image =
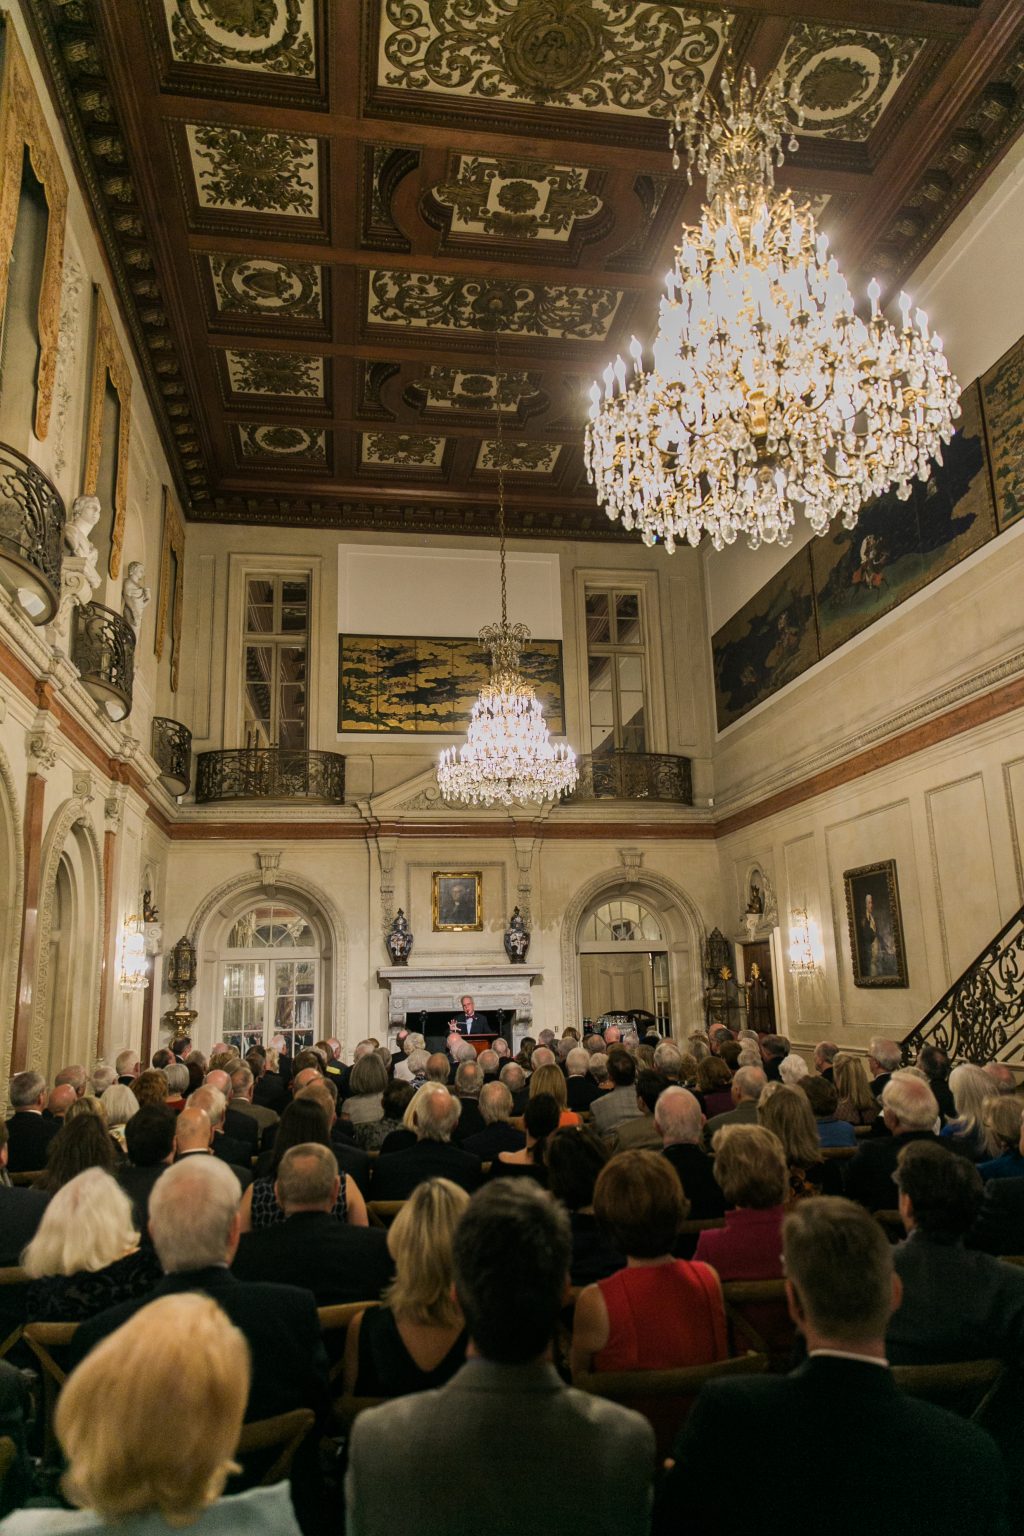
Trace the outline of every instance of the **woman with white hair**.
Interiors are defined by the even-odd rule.
[[[779,1069],[780,1080],[790,1086],[795,1086],[808,1075],[808,1066],[806,1060],[794,1052],[792,1052],[780,1062]]]
[[[140,1236],[133,1223],[131,1201],[110,1174],[98,1168],[89,1168],[62,1186],[50,1199],[35,1236],[21,1255],[21,1264],[31,1278],[27,1296],[27,1317],[32,1321],[80,1322],[124,1301],[147,1295],[162,1277],[154,1253],[140,1248]]]
[[[166,1102],[177,1114],[185,1107],[186,1097],[189,1091],[190,1079],[188,1068],[181,1062],[172,1062],[162,1069],[167,1080],[168,1088],[168,1096]]]
[[[983,1106],[986,1099],[998,1094],[999,1089],[995,1079],[978,1066],[965,1063],[954,1068],[948,1077],[957,1116],[941,1128],[940,1137],[949,1140],[956,1150],[979,1162],[998,1156],[1001,1149],[997,1137],[986,1127],[983,1117]]]
[[[124,1129],[128,1121],[137,1113],[140,1106],[136,1097],[128,1086],[119,1083],[115,1083],[105,1089],[99,1101],[106,1116],[109,1133],[123,1151],[127,1152]]]

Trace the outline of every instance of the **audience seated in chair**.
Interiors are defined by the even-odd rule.
[[[472,1059],[461,1061],[456,1071],[454,1087],[461,1106],[461,1113],[452,1139],[459,1145],[483,1131],[485,1127],[480,1108],[480,1096],[484,1083],[484,1073],[471,1045],[468,1049],[473,1052]]]
[[[876,1098],[880,1098],[891,1077],[900,1067],[902,1059],[902,1050],[898,1042],[881,1037],[874,1037],[869,1044],[867,1063],[871,1091]]]
[[[999,1093],[985,1099],[982,1106],[982,1126],[994,1150],[994,1156],[976,1165],[983,1181],[1024,1177],[1024,1122],[1021,1115],[1024,1106],[1016,1096],[1008,1097]]]
[[[138,1102],[130,1088],[115,1081],[105,1089],[98,1101],[106,1119],[108,1132],[122,1153],[126,1153],[126,1125],[139,1111]]]
[[[383,1305],[358,1314],[350,1323],[345,1342],[344,1392],[357,1397],[395,1397],[443,1386],[465,1362],[467,1339],[464,1320],[454,1295],[452,1249],[456,1227],[469,1202],[469,1194],[449,1180],[437,1178],[418,1185],[386,1233],[386,1248],[394,1262],[395,1277],[383,1295]],[[367,1299],[379,1293],[366,1291]]]
[[[534,1536],[567,1536],[571,1532],[615,1533],[619,1536],[647,1536],[655,1441],[649,1425],[637,1414],[565,1386],[551,1363],[551,1347],[567,1288],[570,1239],[566,1213],[532,1182],[501,1180],[475,1194],[456,1231],[454,1246],[455,1289],[472,1343],[471,1358],[442,1389],[405,1397],[361,1414],[353,1427],[346,1491],[349,1536],[468,1536],[520,1530]],[[511,1429],[519,1462],[530,1471],[512,1490],[497,1449],[508,1444]],[[439,1454],[439,1434],[455,1455]],[[594,1455],[578,1456],[578,1446],[593,1447]]]
[[[797,1085],[808,1099],[816,1125],[819,1143],[822,1148],[856,1148],[857,1140],[852,1124],[837,1116],[838,1096],[834,1083],[819,1076],[805,1075]]]
[[[209,1114],[205,1108],[200,1107],[203,1102],[211,1103],[212,1111],[216,1112],[215,1100],[223,1097],[215,1090],[203,1091],[209,1096],[203,1101],[195,1093],[186,1107],[176,1118],[174,1134],[174,1158],[176,1162],[195,1157],[214,1156],[215,1133]],[[238,1182],[240,1190],[247,1190],[253,1181],[251,1167],[228,1163],[225,1159],[218,1159],[225,1162]]]
[[[348,1078],[348,1095],[344,1101],[341,1116],[352,1128],[356,1142],[366,1150],[379,1148],[380,1142],[373,1134],[363,1131],[363,1127],[371,1127],[384,1120],[383,1095],[389,1081],[388,1071],[376,1052],[367,1052],[354,1063]]]
[[[842,1188],[842,1179],[838,1165],[823,1160],[816,1125],[807,1097],[802,1088],[779,1083],[768,1084],[758,1103],[758,1120],[762,1127],[773,1132],[782,1144],[789,1169],[790,1201],[819,1193],[838,1193]]]
[[[847,1195],[872,1211],[897,1209],[897,1192],[893,1177],[900,1152],[905,1145],[919,1141],[940,1144],[934,1129],[938,1116],[936,1100],[927,1082],[915,1073],[908,1070],[893,1073],[881,1095],[882,1117],[889,1134],[861,1142],[854,1157],[846,1164],[844,1182]]]
[[[230,1084],[230,1079],[226,1073],[210,1073],[206,1085],[190,1095],[187,1107],[191,1109],[202,1109],[208,1116],[213,1132],[210,1149],[215,1156],[236,1169],[251,1169],[252,1160],[258,1151],[259,1128],[238,1110],[234,1114],[253,1132],[252,1136],[238,1136],[226,1130],[227,1102],[226,1094],[221,1088],[211,1085],[211,1078],[223,1078]]]
[[[338,1216],[341,1178],[333,1151],[321,1142],[291,1146],[281,1157],[273,1187],[274,1200],[283,1217],[243,1234],[232,1268],[239,1280],[268,1281],[304,1287],[312,1291],[318,1307],[376,1298],[392,1277],[386,1235],[381,1229],[353,1225]]]
[[[6,1536],[68,1536],[108,1530],[123,1536],[166,1536],[185,1525],[196,1536],[226,1536],[243,1531],[258,1536],[300,1536],[286,1482],[225,1497],[223,1491],[232,1470],[249,1388],[250,1368],[246,1339],[207,1295],[174,1295],[150,1302],[101,1343],[68,1378],[57,1401],[56,1430],[68,1464],[62,1487],[76,1509],[25,1509],[9,1517],[0,1528]]]
[[[662,1135],[658,1128],[654,1117],[656,1106],[662,1093],[670,1086],[667,1081],[654,1069],[644,1069],[638,1072],[636,1083],[636,1097],[639,1117],[621,1121],[615,1133],[614,1146],[616,1151],[639,1149],[660,1150],[662,1146]]]
[[[480,1158],[484,1162],[491,1161],[503,1152],[520,1151],[525,1145],[525,1134],[510,1123],[512,1112],[512,1095],[504,1083],[496,1080],[484,1083],[479,1096],[479,1111],[484,1128],[461,1143],[464,1149]]]
[[[375,1200],[407,1199],[417,1185],[430,1177],[446,1177],[470,1192],[477,1187],[481,1177],[480,1158],[451,1144],[451,1137],[461,1111],[460,1102],[440,1083],[426,1083],[418,1092],[410,1108],[417,1138],[414,1144],[392,1153],[382,1153],[372,1173],[371,1192]]]
[[[302,1089],[299,1095],[284,1111],[274,1139],[269,1171],[254,1180],[243,1196],[241,1208],[242,1233],[285,1222],[285,1214],[275,1194],[275,1184],[283,1158],[291,1148],[316,1143],[334,1152],[335,1144],[331,1141],[328,1116],[329,1090],[317,1091],[317,1087]],[[366,1226],[368,1221],[364,1199],[351,1176],[342,1174],[333,1215],[336,1220],[358,1226]]]
[[[24,1071],[14,1075],[10,1082],[8,1097],[14,1111],[7,1122],[8,1142],[8,1168],[11,1173],[33,1172],[44,1168],[49,1145],[60,1129],[60,1122],[44,1117],[48,1099],[47,1083],[43,1075],[33,1071]]]
[[[957,1113],[955,1102],[950,1086],[951,1062],[947,1052],[933,1045],[925,1045],[919,1050],[915,1064],[925,1075],[938,1104],[940,1117],[945,1122],[954,1119]]]
[[[707,1265],[674,1258],[671,1252],[689,1208],[678,1178],[661,1155],[641,1150],[615,1154],[602,1170],[595,1185],[594,1213],[612,1244],[628,1258],[626,1267],[582,1291],[576,1305],[571,1352],[572,1374],[665,1369],[712,1363],[728,1356],[726,1322],[719,1278]]]
[[[122,1159],[107,1129],[106,1120],[97,1100],[82,1100],[83,1112],[70,1111],[47,1150],[46,1167],[35,1187],[51,1195],[87,1169],[96,1168],[112,1174]],[[95,1105],[95,1110],[83,1107]]]
[[[725,1061],[716,1055],[709,1055],[698,1063],[696,1079],[697,1086],[696,1095],[706,1118],[711,1118],[731,1112],[734,1102],[731,1089],[732,1075]]]
[[[138,1110],[126,1127],[126,1147],[128,1160],[118,1168],[115,1175],[119,1184],[132,1201],[134,1223],[147,1242],[148,1207],[150,1195],[157,1180],[173,1162],[177,1121],[172,1111],[165,1106],[153,1105]]]
[[[46,1209],[49,1197],[43,1192],[29,1188],[15,1187],[6,1182],[9,1155],[8,1134],[9,1123],[0,1119],[0,1267],[16,1266],[20,1261],[20,1253],[34,1235]]]
[[[600,1091],[589,1070],[591,1057],[589,1052],[582,1047],[575,1046],[568,1051],[565,1059],[567,1099],[569,1109],[578,1113],[588,1111]]]
[[[255,1101],[256,1078],[252,1069],[247,1065],[241,1065],[231,1075],[231,1097],[229,1106],[231,1110],[249,1117],[255,1121],[259,1133],[261,1151],[267,1133],[277,1126],[280,1117],[276,1110]]]
[[[983,1186],[977,1168],[964,1157],[952,1157],[933,1144],[909,1144],[900,1153],[896,1173],[900,1215],[909,1237],[894,1251],[894,1264],[903,1286],[902,1304],[889,1322],[887,1351],[891,1364],[917,1365],[997,1357],[1019,1365],[1024,1363],[1024,1271],[989,1255],[967,1249],[963,1244],[981,1205]]]
[[[837,1118],[855,1126],[871,1126],[878,1119],[880,1111],[879,1098],[875,1093],[864,1062],[860,1057],[841,1052],[833,1058],[833,1080],[838,1096],[838,1101],[835,1113]]]
[[[542,1065],[535,1069],[530,1078],[528,1100],[545,1094],[555,1099],[559,1112],[559,1126],[564,1127],[582,1124],[580,1115],[568,1108],[566,1081],[560,1068],[553,1063]]]
[[[140,1247],[140,1235],[134,1225],[131,1201],[110,1174],[98,1168],[90,1168],[63,1185],[50,1200],[36,1234],[22,1256],[22,1265],[32,1280],[27,1293],[26,1315],[29,1321],[79,1322],[120,1303],[149,1295],[161,1277],[161,1270],[151,1250]]]
[[[999,1090],[996,1081],[980,1067],[969,1063],[963,1063],[953,1069],[949,1077],[949,1087],[953,1097],[956,1113],[955,1117],[944,1124],[940,1132],[941,1139],[949,1141],[952,1148],[977,1163],[995,1159],[1001,1149],[998,1139],[984,1125],[984,1107],[987,1100],[998,1096]]]
[[[729,1208],[725,1213],[725,1228],[700,1233],[694,1258],[712,1266],[723,1281],[779,1279],[782,1275],[782,1248],[781,1231],[789,1189],[789,1171],[781,1141],[761,1126],[726,1126],[716,1134],[714,1142],[714,1177]]]
[[[564,1205],[569,1214],[572,1244],[570,1267],[571,1284],[578,1287],[594,1283],[622,1268],[626,1262],[625,1256],[613,1246],[598,1222],[593,1209],[594,1190],[598,1176],[610,1155],[606,1143],[587,1129],[571,1127],[557,1130],[548,1140],[545,1155],[550,1194]]]
[[[200,1289],[209,1294],[247,1338],[252,1354],[252,1377],[246,1419],[263,1419],[298,1408],[310,1408],[321,1418],[328,1408],[327,1363],[313,1296],[308,1290],[286,1285],[240,1281],[230,1270],[240,1237],[239,1186],[229,1168],[215,1157],[193,1157],[174,1165],[159,1179],[150,1199],[150,1231],[163,1274],[155,1289],[155,1297]],[[72,1361],[81,1360],[100,1342],[141,1309],[138,1300],[107,1310],[78,1327],[72,1347]]]
[[[525,1144],[521,1150],[501,1153],[491,1163],[491,1178],[526,1176],[533,1178],[542,1185],[547,1184],[547,1170],[545,1160],[547,1141],[560,1127],[561,1111],[558,1100],[550,1094],[540,1093],[529,1098],[523,1116]]]
[[[741,1064],[734,1075],[730,1087],[732,1106],[727,1112],[713,1116],[708,1120],[704,1130],[705,1145],[709,1147],[716,1131],[725,1125],[738,1124],[758,1124],[757,1105],[767,1081],[764,1071],[760,1065]]]
[[[662,1140],[662,1156],[672,1165],[681,1183],[688,1202],[690,1220],[716,1219],[723,1214],[725,1203],[720,1189],[715,1180],[711,1160],[701,1148],[704,1117],[698,1100],[690,1091],[681,1087],[668,1087],[657,1099],[654,1120]]]
[[[877,1222],[853,1203],[833,1197],[800,1201],[788,1212],[782,1232],[789,1310],[806,1343],[808,1359],[791,1375],[734,1378],[706,1383],[678,1439],[672,1467],[660,1490],[655,1529],[659,1534],[686,1530],[687,1536],[789,1536],[826,1530],[833,1536],[862,1536],[874,1510],[903,1511],[898,1523],[914,1533],[1006,1532],[1007,1480],[995,1444],[983,1430],[931,1404],[901,1394],[886,1368],[884,1335],[902,1294],[889,1245]],[[787,1479],[779,1490],[779,1434],[799,1449],[802,1467],[869,1468],[859,1495],[837,1485],[822,1509],[822,1481],[810,1474]],[[742,1425],[750,1429],[738,1458],[736,1434]]]
[[[616,1046],[608,1051],[607,1074],[612,1086],[610,1090],[594,1100],[591,1109],[594,1127],[597,1133],[607,1138],[612,1139],[622,1120],[639,1117],[641,1112],[637,1105],[635,1088],[636,1074],[636,1064],[634,1058],[622,1047]]]

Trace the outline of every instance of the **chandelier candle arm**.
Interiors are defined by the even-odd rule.
[[[870,319],[860,318],[842,272],[808,206],[773,185],[792,111],[778,79],[758,90],[752,72],[722,83],[722,107],[707,93],[690,98],[677,113],[672,139],[675,164],[682,144],[691,181],[694,167],[706,176],[708,197],[699,226],[684,226],[661,305],[649,369],[637,338],[630,340],[631,374],[620,356],[593,386],[584,450],[588,476],[610,518],[640,531],[645,545],[698,544],[705,532],[718,550],[744,533],[750,544],[789,543],[799,513],[822,535],[836,518],[851,529],[864,502],[893,488],[906,500],[913,480],[927,480],[959,413],[959,388],[926,315],[901,293],[899,329],[882,314],[878,281],[869,284]]]

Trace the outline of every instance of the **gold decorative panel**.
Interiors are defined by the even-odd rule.
[[[183,604],[183,583],[185,552],[185,535],[181,515],[170,490],[163,486],[163,530],[161,550],[157,618],[154,645],[157,660],[162,659],[169,626],[170,634],[170,689],[177,692],[178,685]]]
[[[47,437],[57,369],[67,201],[67,184],[15,31],[2,17],[3,72],[0,87],[0,322],[2,326],[20,198],[24,153],[27,147],[33,172],[43,187],[48,209],[47,232],[37,316],[40,353],[37,376],[34,434],[41,441]]]
[[[172,57],[179,64],[248,70],[300,79],[315,74],[316,50],[312,0],[163,0]]]
[[[111,579],[119,576],[126,516],[130,442],[132,381],[128,364],[115,331],[102,291],[96,288],[96,320],[83,489],[86,494],[94,494],[97,486],[102,452],[103,406],[108,376],[118,396],[120,406],[113,522],[109,568]]]
[[[832,24],[796,21],[778,68],[787,85],[791,102],[803,112],[803,125],[796,130],[798,137],[825,137],[857,142],[867,140],[924,46],[924,38],[838,27]]]

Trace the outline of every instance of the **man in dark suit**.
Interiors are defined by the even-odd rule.
[[[176,1119],[174,1145],[174,1159],[176,1163],[189,1158],[210,1157],[216,1155],[214,1129],[207,1111],[191,1102]],[[253,1180],[252,1168],[231,1163],[225,1158],[217,1158],[231,1170],[243,1192]]]
[[[150,1196],[157,1181],[174,1161],[175,1137],[179,1119],[170,1108],[163,1104],[143,1106],[125,1125],[125,1140],[129,1162],[116,1170],[115,1178],[132,1201],[134,1222],[144,1241],[148,1240],[148,1212]],[[196,1111],[184,1110],[183,1114],[198,1115]]]
[[[512,1097],[513,1114],[518,1116],[524,1112],[529,1094],[527,1077],[523,1068],[517,1062],[506,1062],[501,1068],[499,1074],[499,1081],[507,1087]]]
[[[893,1178],[900,1152],[904,1146],[917,1141],[929,1142],[943,1147],[947,1155],[954,1155],[938,1138],[933,1129],[938,1117],[938,1106],[930,1088],[921,1078],[906,1072],[896,1072],[881,1095],[883,1122],[890,1134],[862,1140],[852,1159],[846,1164],[844,1186],[846,1195],[871,1210],[896,1210],[898,1201],[897,1190]]]
[[[276,1128],[280,1118],[277,1112],[255,1103],[253,1098],[255,1081],[252,1071],[245,1065],[231,1074],[231,1099],[227,1113],[240,1115],[255,1122],[259,1136],[259,1151],[264,1150],[269,1144],[266,1139],[269,1131]]]
[[[258,1129],[254,1122],[249,1122],[255,1135],[253,1139],[236,1137],[225,1130],[225,1119],[227,1103],[223,1091],[216,1087],[206,1085],[189,1096],[188,1107],[203,1110],[208,1117],[213,1130],[212,1150],[217,1157],[237,1168],[251,1168],[253,1158],[258,1154]]]
[[[239,1281],[229,1269],[240,1241],[239,1188],[229,1169],[214,1157],[194,1157],[169,1168],[154,1188],[150,1204],[150,1231],[165,1276],[152,1294],[109,1309],[79,1326],[71,1350],[75,1364],[152,1298],[184,1291],[201,1291],[211,1296],[245,1336],[251,1349],[252,1375],[246,1418],[253,1421],[308,1406],[322,1419],[329,1405],[326,1357],[312,1293],[294,1286]]]
[[[887,1087],[893,1073],[897,1071],[902,1061],[902,1051],[897,1042],[881,1037],[876,1037],[870,1041],[867,1063],[871,1079],[871,1091],[878,1099]]]
[[[512,1112],[512,1097],[507,1087],[501,1082],[484,1083],[479,1099],[479,1111],[485,1127],[461,1143],[463,1150],[472,1153],[484,1162],[491,1161],[503,1151],[517,1151],[525,1147],[525,1134],[510,1124]]]
[[[387,1247],[387,1233],[379,1228],[357,1227],[338,1221],[333,1213],[340,1186],[338,1166],[331,1150],[315,1143],[291,1148],[282,1158],[275,1183],[275,1195],[285,1214],[285,1221],[242,1235],[232,1270],[239,1280],[277,1282],[305,1287],[312,1291],[318,1306],[377,1300],[393,1276],[393,1266]]]
[[[233,1087],[230,1075],[224,1070],[217,1069],[208,1073],[203,1086],[207,1089],[213,1089],[222,1095],[224,1100],[223,1111],[219,1120],[214,1115],[215,1132],[224,1135],[239,1145],[233,1149],[237,1153],[241,1147],[246,1150],[239,1156],[232,1156],[226,1160],[243,1163],[249,1162],[259,1154],[261,1130],[251,1117],[232,1104]],[[204,1100],[203,1107],[208,1108]]]
[[[975,1530],[1007,1536],[1007,1479],[997,1448],[987,1433],[968,1421],[900,1391],[886,1367],[885,1329],[902,1296],[885,1234],[865,1211],[842,1198],[822,1197],[798,1202],[785,1218],[783,1240],[789,1310],[807,1346],[807,1359],[792,1375],[725,1378],[705,1384],[676,1444],[672,1467],[659,1493],[655,1531],[686,1530],[688,1536],[789,1535],[822,1530],[821,1487],[814,1477],[790,1479],[778,1497],[765,1496],[778,1478],[778,1446],[771,1434],[755,1434],[744,1451],[743,1477],[736,1477],[735,1438],[736,1425],[782,1425],[807,1466],[831,1465],[840,1453],[844,1465],[870,1467],[870,1507],[877,1510],[903,1510],[901,1525],[910,1532],[948,1533]],[[858,1536],[864,1529],[865,1503],[857,1497],[831,1500],[825,1525],[831,1536]],[[879,1454],[882,1447],[898,1448],[898,1454]]]
[[[491,1033],[487,1016],[476,1012],[473,998],[467,995],[461,998],[462,1012],[461,1018],[456,1018],[451,1021],[452,1026],[456,1032],[460,1032],[468,1036]]]
[[[247,1054],[246,1063],[253,1074],[255,1080],[253,1098],[255,1104],[273,1111],[279,1115],[288,1101],[287,1089],[284,1080],[278,1071],[270,1072],[266,1071],[266,1054],[254,1049]]]
[[[714,1219],[723,1215],[725,1208],[724,1196],[714,1178],[712,1159],[700,1148],[704,1119],[698,1099],[683,1087],[673,1086],[664,1090],[657,1099],[654,1112],[654,1123],[662,1141],[662,1155],[674,1166],[690,1205],[689,1217],[694,1220]]]
[[[589,1052],[581,1047],[575,1047],[568,1052],[565,1063],[567,1076],[566,1083],[568,1108],[577,1113],[589,1110],[601,1091],[589,1070],[591,1057]]]
[[[966,1238],[967,1246],[994,1255],[1024,1255],[1024,1177],[1000,1179],[990,1179],[985,1183],[982,1203],[974,1223]]]
[[[458,1066],[455,1076],[455,1090],[461,1106],[460,1116],[452,1139],[462,1146],[466,1139],[482,1132],[485,1128],[479,1104],[479,1098],[483,1083],[483,1073],[476,1059],[464,1061]]]
[[[349,1536],[472,1536],[502,1532],[615,1532],[617,1536],[647,1536],[655,1440],[650,1425],[637,1413],[565,1385],[551,1363],[551,1344],[567,1292],[570,1239],[568,1216],[531,1180],[498,1180],[476,1194],[460,1221],[454,1240],[455,1288],[472,1342],[472,1355],[445,1387],[400,1398],[359,1415],[351,1434],[346,1492]],[[495,1446],[506,1444],[509,1423],[523,1425],[530,1472],[510,1504],[508,1480],[495,1467]],[[576,1461],[566,1459],[567,1446],[592,1446],[593,1454]],[[445,1444],[458,1447],[456,1465],[437,1449],[439,1432]]]
[[[0,1267],[19,1265],[21,1250],[33,1239],[49,1200],[48,1194],[29,1188],[13,1187],[0,1183]],[[5,1173],[8,1161],[7,1123],[0,1121],[0,1177]]]
[[[982,1180],[975,1165],[964,1157],[952,1156],[936,1145],[918,1142],[901,1149],[896,1172],[900,1214],[909,1238],[895,1249],[894,1262],[903,1287],[902,1305],[890,1321],[886,1350],[892,1364],[922,1365],[983,1358],[1000,1358],[1013,1363],[1024,1361],[1024,1271],[987,1254],[966,1249],[963,1239],[976,1217],[982,1198]]]
[[[10,1082],[9,1097],[14,1112],[7,1122],[8,1144],[8,1171],[14,1173],[38,1171],[45,1168],[49,1143],[61,1128],[62,1121],[44,1117],[48,1096],[47,1083],[42,1075],[33,1071],[25,1071],[14,1075]]]
[[[451,1135],[458,1122],[461,1106],[445,1087],[436,1084],[429,1092],[423,1091],[417,1102],[417,1140],[414,1145],[379,1157],[372,1174],[371,1193],[375,1200],[399,1200],[407,1198],[419,1184],[430,1178],[445,1177],[471,1192],[480,1184],[481,1163],[478,1157],[451,1144]]]
[[[760,1049],[765,1072],[768,1081],[781,1081],[780,1072],[781,1063],[789,1053],[790,1045],[786,1037],[779,1035],[765,1035],[760,1041]]]
[[[951,1064],[948,1054],[938,1047],[926,1045],[918,1052],[916,1066],[925,1073],[937,1102],[940,1116],[944,1123],[956,1119],[956,1109],[949,1083]]]
[[[370,1155],[346,1139],[346,1129],[338,1118],[333,1084],[326,1079],[320,1078],[307,1084],[296,1093],[296,1100],[310,1098],[319,1103],[327,1118],[332,1147],[340,1171],[352,1177],[365,1199],[370,1198]],[[264,1171],[260,1166],[259,1175]]]
[[[834,1042],[822,1041],[815,1047],[813,1060],[815,1072],[829,1082],[834,1082],[834,1073],[833,1064],[836,1056],[839,1052],[839,1048]]]

